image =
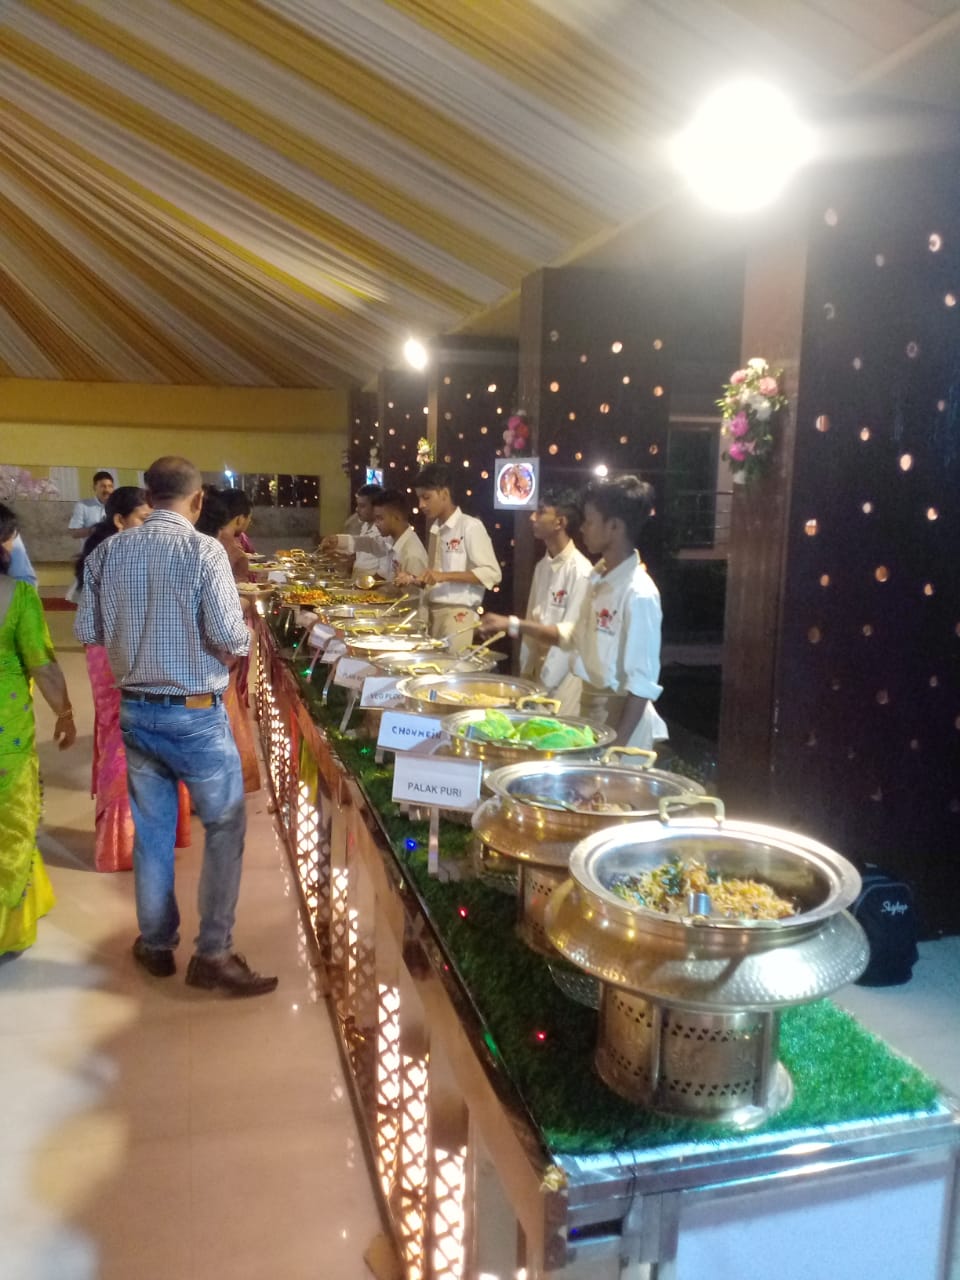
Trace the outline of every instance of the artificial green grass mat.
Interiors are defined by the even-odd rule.
[[[732,1136],[729,1127],[657,1115],[622,1099],[603,1084],[592,1068],[598,1014],[563,995],[544,961],[515,936],[516,902],[480,880],[442,881],[427,875],[426,854],[427,824],[408,821],[391,801],[392,765],[376,765],[373,746],[339,734],[337,728],[344,704],[341,690],[333,689],[328,709],[319,705],[319,690],[301,679],[304,698],[344,765],[355,775],[380,819],[394,852],[426,904],[435,927],[484,1024],[486,1050],[507,1073],[549,1149],[557,1155],[653,1148],[680,1141],[711,1140]],[[795,1093],[792,1105],[753,1132],[762,1133],[931,1110],[937,1100],[938,1086],[828,1000],[783,1011],[779,1055],[793,1078]],[[440,855],[449,861],[465,858],[473,835],[469,828],[441,820]],[[405,848],[409,838],[418,841],[415,851]]]

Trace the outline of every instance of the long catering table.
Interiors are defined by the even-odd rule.
[[[629,1126],[606,1146],[546,1124],[535,1092],[520,1088],[483,1015],[464,960],[460,965],[395,832],[347,763],[350,754],[336,734],[321,727],[301,678],[280,652],[267,620],[257,629],[256,709],[277,815],[329,983],[338,1034],[381,1198],[410,1280],[538,1280],[628,1280],[855,1280],[875,1274],[889,1280],[959,1280],[958,1219],[960,1200],[960,1112],[953,1100],[939,1097],[920,1109],[788,1127],[768,1126],[749,1136],[671,1134],[661,1143],[631,1139]],[[569,1048],[572,1097],[583,1099],[585,1120],[610,1095]],[[482,938],[494,964],[500,951],[510,965],[508,938]],[[563,1073],[567,1050],[561,1043],[551,1048]]]

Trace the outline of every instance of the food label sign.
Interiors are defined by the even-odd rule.
[[[378,747],[397,752],[405,752],[431,739],[439,739],[442,735],[442,724],[440,719],[431,717],[393,712],[385,712],[381,720],[377,743]],[[421,770],[425,766],[421,760]]]
[[[309,646],[323,650],[335,636],[336,632],[334,628],[318,622],[312,626],[308,640]]]
[[[369,676],[364,680],[360,704],[361,708],[380,708],[403,705],[404,699],[398,690],[399,678],[386,676]]]
[[[473,810],[479,801],[483,765],[481,761],[458,761],[430,759],[428,768],[422,758],[412,755],[397,756],[395,765],[392,797],[395,802],[444,809]]]
[[[333,639],[327,644],[320,657],[320,662],[326,664],[337,664],[346,652],[347,647],[345,641]]]
[[[338,664],[334,676],[334,684],[355,691],[359,691],[363,688],[365,680],[375,672],[376,668],[364,660],[356,658],[342,658]]]

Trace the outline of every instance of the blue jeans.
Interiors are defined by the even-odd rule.
[[[174,849],[178,810],[177,783],[182,779],[189,791],[193,805],[205,828],[205,846],[198,898],[200,929],[196,942],[196,954],[216,959],[230,954],[241,872],[246,816],[240,759],[223,705],[198,710],[164,703],[148,703],[122,699],[120,720],[127,757],[129,799],[135,827],[134,866],[137,918],[145,947],[157,949],[175,948],[178,943],[180,918],[175,892]]]

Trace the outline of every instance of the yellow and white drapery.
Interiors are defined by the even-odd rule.
[[[531,269],[562,260],[663,200],[665,183],[651,159],[724,58],[744,48],[822,92],[836,88],[935,26],[930,4],[891,0],[880,20],[869,0],[837,0],[828,12],[809,0],[762,7],[744,0],[682,0],[670,5],[641,5],[619,0],[38,0],[4,0],[0,22],[0,376],[143,382],[297,386],[338,385],[369,376],[391,360],[406,333],[447,330],[509,295]]]

